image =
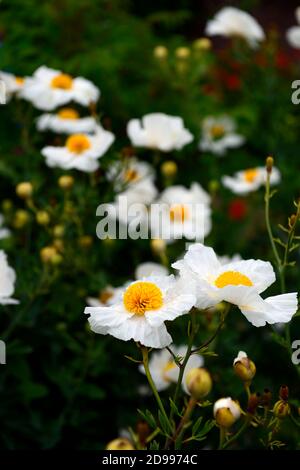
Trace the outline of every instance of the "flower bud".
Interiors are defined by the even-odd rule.
[[[191,52],[189,48],[187,47],[178,47],[175,51],[175,55],[177,59],[185,60],[186,59],[190,56]]]
[[[63,237],[65,230],[65,229],[63,225],[56,225],[53,229],[53,235],[58,238],[59,238]]]
[[[186,388],[188,392],[191,396],[197,400],[201,399],[208,395],[212,388],[212,381],[211,377],[209,373],[206,369],[202,368],[191,368],[187,373],[185,378],[185,382]]]
[[[31,183],[29,182],[20,182],[16,187],[16,193],[19,197],[23,199],[27,199],[31,197],[33,192],[33,187]]]
[[[87,235],[84,235],[79,238],[78,242],[81,247],[86,248],[90,247],[93,243],[93,238],[91,236]]]
[[[120,450],[118,451],[129,450],[135,450],[134,447],[130,441],[126,438],[118,438],[109,442],[106,447],[106,450],[111,450],[115,451]]]
[[[259,393],[254,393],[252,394],[251,394],[248,400],[247,408],[247,412],[250,414],[254,415],[258,407],[261,402],[261,398]]]
[[[62,255],[58,253],[57,253],[51,257],[50,261],[52,265],[57,266],[62,263],[63,259]]]
[[[208,38],[202,37],[204,38],[200,38],[194,41],[193,46],[196,50],[198,50],[202,51],[211,49],[212,43],[210,39]]]
[[[166,244],[165,240],[161,239],[152,239],[151,242],[150,241],[152,251],[156,254],[161,254],[165,252],[166,248]]]
[[[11,200],[7,199],[6,199],[2,201],[2,210],[5,212],[9,212],[13,207],[13,202]]]
[[[229,428],[240,418],[241,412],[239,404],[235,401],[229,397],[220,399],[215,402],[213,411],[217,424],[221,427],[225,428]]]
[[[272,156],[268,156],[266,160],[266,169],[269,174],[270,172],[271,174],[272,170],[274,164],[274,160]]]
[[[284,419],[286,417],[290,414],[290,406],[287,401],[281,400],[280,400],[276,402],[273,409],[274,416],[280,419]]]
[[[162,60],[167,58],[168,54],[168,50],[165,46],[161,45],[157,46],[156,46],[153,51],[153,54],[156,59]]]
[[[220,184],[219,181],[215,180],[211,180],[210,182],[209,180],[209,190],[211,193],[215,193],[220,188]]]
[[[39,225],[48,225],[50,221],[50,217],[48,213],[49,212],[43,211],[38,211],[36,215],[36,220]]]
[[[46,246],[40,250],[40,255],[42,262],[46,264],[52,262],[52,259],[58,254],[56,248],[52,246]]]
[[[288,386],[284,385],[283,384],[280,388],[279,392],[279,396],[281,400],[287,401],[289,396],[289,390]]]
[[[165,177],[170,178],[174,177],[177,173],[178,169],[177,165],[174,161],[168,160],[161,165],[161,172]]]
[[[293,228],[293,227],[295,224],[297,220],[297,215],[295,214],[293,214],[288,218],[288,222],[289,228]]]
[[[234,360],[233,364],[234,370],[236,374],[242,381],[247,382],[252,382],[250,381],[254,378],[256,371],[256,367],[253,361],[252,361],[248,358],[246,353],[242,351],[240,351],[238,355]]]
[[[64,250],[64,244],[63,240],[59,238],[55,238],[53,241],[53,245],[57,250],[58,251],[63,252]]]
[[[64,190],[68,190],[72,188],[74,184],[74,178],[70,175],[62,175],[58,180],[58,184],[60,188]]]
[[[30,217],[28,212],[25,210],[24,210],[21,209],[16,211],[13,221],[13,224],[14,228],[19,229],[23,228],[29,221]]]

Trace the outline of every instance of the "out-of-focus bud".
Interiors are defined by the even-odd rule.
[[[63,252],[64,250],[64,243],[62,239],[57,238],[53,240],[53,245],[59,252]]]
[[[63,225],[56,225],[55,227],[54,225],[53,231],[53,235],[58,238],[60,238],[64,236],[65,229]]]
[[[284,419],[286,417],[290,414],[290,406],[287,401],[281,400],[280,400],[276,402],[273,409],[274,416],[280,419]]]
[[[153,54],[156,59],[163,60],[167,58],[168,54],[168,50],[165,46],[161,45],[159,45],[155,47],[153,51]]]
[[[199,51],[207,50],[211,49],[212,43],[210,39],[208,38],[202,37],[204,38],[200,38],[194,41],[193,46],[196,50],[201,50]]]
[[[189,58],[191,54],[191,50],[187,47],[178,47],[175,51],[175,55],[177,59],[184,60],[188,59]]]
[[[16,212],[12,223],[14,228],[19,229],[23,228],[29,221],[30,217],[29,213],[25,210],[20,209],[16,211]]]
[[[236,374],[241,380],[245,382],[250,383],[254,377],[256,372],[256,367],[253,361],[249,359],[246,353],[242,351],[240,351],[237,356],[234,360],[233,364],[234,370]]]
[[[177,165],[174,161],[170,160],[166,160],[161,166],[161,173],[167,178],[173,178],[177,173],[178,169]]]
[[[13,206],[13,202],[11,200],[7,199],[6,199],[4,200],[3,200],[2,204],[2,208],[3,212],[8,212],[12,210]]]
[[[288,218],[288,222],[289,228],[293,228],[293,227],[295,224],[297,220],[297,215],[295,214],[293,214]]]
[[[151,244],[151,248],[154,253],[159,255],[165,252],[166,248],[166,244],[165,240],[161,239],[152,239],[150,243]]]
[[[229,428],[240,418],[241,412],[240,407],[238,403],[229,397],[217,400],[214,405],[213,413],[217,423],[221,427],[225,428]]]
[[[79,238],[78,242],[81,247],[86,248],[90,247],[93,243],[93,238],[91,236],[87,235],[84,235]]]
[[[257,408],[261,402],[261,395],[258,393],[255,393],[251,394],[248,400],[247,408],[247,412],[250,414],[254,415],[257,409]]]
[[[63,262],[63,258],[61,254],[57,253],[51,258],[51,260],[50,261],[52,265],[57,266]]]
[[[103,239],[102,242],[105,246],[110,247],[114,245],[115,244],[115,240],[113,238],[107,237]]]
[[[52,262],[52,260],[58,253],[55,247],[51,246],[46,246],[40,250],[40,255],[42,262],[46,264]]]
[[[289,396],[289,390],[288,386],[284,385],[283,384],[280,388],[279,393],[279,398],[282,400],[287,401]]]
[[[133,445],[128,439],[124,438],[118,438],[109,442],[106,447],[106,450],[120,451],[127,450],[135,450],[134,446]]]
[[[215,193],[219,189],[220,185],[219,181],[215,180],[211,180],[210,182],[209,180],[209,190],[211,193]]]
[[[74,183],[74,179],[73,176],[69,175],[62,175],[58,180],[58,184],[61,189],[65,190],[69,190],[73,187]]]
[[[206,369],[202,368],[191,368],[187,373],[185,379],[185,383],[186,389],[191,396],[197,400],[201,399],[208,395],[212,388],[212,381],[211,377],[209,373]]]
[[[23,199],[27,199],[31,197],[33,192],[33,188],[32,183],[28,182],[20,182],[16,187],[16,193],[19,197]]]
[[[50,221],[50,217],[48,212],[46,211],[38,211],[36,214],[36,220],[39,225],[48,225]]]
[[[269,174],[270,172],[271,174],[272,170],[274,163],[274,158],[272,156],[268,156],[266,160],[266,169]]]

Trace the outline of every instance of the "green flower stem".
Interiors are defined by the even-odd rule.
[[[219,445],[218,450],[222,450],[224,446],[224,442],[226,437],[226,430],[225,428],[221,426],[219,432]]]
[[[224,449],[226,448],[236,441],[240,436],[247,428],[250,422],[250,420],[249,416],[247,416],[243,424],[237,432],[229,439],[224,443],[222,448]]]
[[[197,403],[197,399],[196,401],[193,397],[191,397],[187,406],[184,414],[175,433],[174,439],[175,441],[175,450],[179,450],[181,447],[182,441],[186,428],[186,426],[190,418],[191,414],[192,414]]]
[[[142,352],[143,362],[146,375],[147,378],[150,386],[155,397],[159,408],[165,420],[168,424],[169,429],[171,434],[173,431],[171,424],[164,407],[160,397],[153,380],[150,372],[149,365],[149,359],[148,348],[147,348],[143,346],[141,348]]]

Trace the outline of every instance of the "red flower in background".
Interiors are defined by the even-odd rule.
[[[235,199],[230,202],[230,203],[228,207],[228,215],[231,220],[237,220],[235,221],[241,220],[246,216],[247,212],[247,205],[244,199]]]

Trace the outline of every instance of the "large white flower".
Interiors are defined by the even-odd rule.
[[[16,304],[20,302],[10,297],[13,295],[15,287],[16,275],[14,269],[9,266],[5,252],[1,250],[0,253],[0,304],[4,305],[9,304]]]
[[[160,212],[151,211],[151,228],[153,237],[163,239],[167,242],[172,242],[177,239],[185,238],[189,240],[203,239],[211,230],[211,220],[210,197],[198,183],[192,183],[190,189],[180,185],[172,186],[165,189],[161,194],[157,202],[157,206]]]
[[[109,334],[121,340],[127,341],[132,339],[148,347],[159,348],[163,348],[171,344],[172,339],[167,330],[164,322],[173,320],[189,311],[195,302],[195,295],[186,293],[186,287],[182,281],[177,281],[172,275],[163,277],[151,277],[131,283],[128,287],[124,289],[122,300],[118,301],[113,305],[105,307],[85,307],[85,313],[90,314],[89,321],[92,330],[97,333],[106,335]]]
[[[245,39],[251,47],[256,47],[258,43],[265,39],[264,31],[255,18],[248,13],[234,7],[224,7],[216,14],[212,20],[208,21],[204,32],[209,36],[222,35],[220,36],[232,37],[237,36]]]
[[[123,161],[118,162],[111,166],[108,171],[107,176],[108,180],[113,182],[115,191],[120,192],[138,187],[143,187],[144,183],[148,180],[154,181],[155,173],[153,166],[147,162],[140,161],[136,158],[132,157]]]
[[[287,40],[292,47],[296,48],[300,48],[300,7],[299,7],[295,9],[295,14],[298,25],[296,26],[290,27],[287,31],[286,36]]]
[[[93,135],[83,134],[74,134],[68,137],[63,147],[48,146],[43,148],[41,152],[46,159],[46,164],[50,167],[58,167],[64,169],[77,169],[86,172],[93,172],[99,168],[99,164],[98,159],[103,156],[114,141],[114,135],[110,132],[105,130],[98,125],[96,131]]]
[[[257,168],[252,168],[241,171],[235,173],[233,177],[227,176],[222,176],[222,181],[223,185],[231,190],[234,194],[244,195],[257,190],[260,187],[265,184],[267,176],[267,172],[265,167],[255,167]],[[281,174],[277,168],[273,167],[270,177],[270,185],[278,184],[281,179]]]
[[[173,357],[168,350],[165,349],[160,351],[152,353],[149,362],[149,369],[153,380],[158,391],[162,391],[169,387],[173,383],[177,383],[179,375],[179,368]],[[183,377],[182,385],[184,386],[186,375],[191,369],[201,367],[204,363],[203,357],[197,354],[191,355],[186,365]],[[184,358],[186,354],[187,348],[186,346],[179,346],[171,345],[170,347],[175,356],[180,358]],[[145,373],[144,367],[141,363],[139,367],[140,372]]]
[[[71,108],[61,108],[56,114],[52,114],[48,113],[41,115],[37,120],[36,124],[38,130],[43,131],[47,131],[49,130],[54,132],[68,134],[89,133],[95,131],[97,124],[96,120],[92,117],[85,117],[81,118],[79,114],[75,109]]]
[[[226,155],[227,149],[239,147],[245,142],[245,138],[241,135],[236,133],[236,125],[233,119],[228,116],[215,117],[209,116],[202,121],[202,136],[199,145],[200,150],[204,151],[208,151],[220,156]]]
[[[12,98],[13,94],[17,96],[22,89],[25,81],[23,77],[19,77],[7,72],[0,71],[0,80],[4,81],[5,86],[6,96],[6,101],[8,101]]]
[[[164,266],[160,264],[153,262],[144,262],[137,266],[136,270],[135,271],[135,278],[138,279],[151,276],[161,276],[168,275],[169,273],[168,269]]]
[[[83,106],[88,106],[92,103],[98,100],[100,93],[99,89],[90,81],[81,77],[74,78],[68,74],[49,68],[45,66],[41,66],[34,72],[33,76],[25,79],[24,85],[20,93],[21,97],[29,101],[38,109],[49,111],[53,110],[57,107],[65,104],[71,101],[75,101]]]
[[[169,152],[173,150],[179,150],[189,143],[193,141],[193,135],[184,126],[183,118],[171,116],[163,113],[153,113],[143,116],[142,120],[136,119],[130,120],[127,126],[127,133],[131,141],[132,145],[139,147],[145,147],[160,150],[164,152]]]
[[[212,307],[222,301],[226,301],[237,306],[245,316],[249,322],[258,327],[263,326],[267,323],[289,322],[298,309],[297,293],[282,294],[264,299],[259,295],[275,282],[275,274],[271,264],[260,260],[243,260],[222,265],[218,259],[213,249],[199,243],[190,245],[184,259],[174,263],[173,267],[179,270],[182,277],[194,287],[197,299],[196,306],[202,309]]]
[[[2,214],[0,214],[0,240],[9,237],[11,234],[10,230],[3,226],[4,220],[4,218]]]

